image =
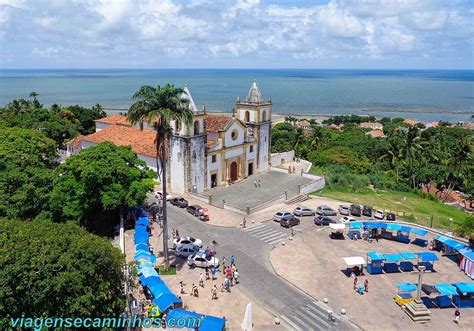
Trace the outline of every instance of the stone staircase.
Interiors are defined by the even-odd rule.
[[[431,321],[431,312],[421,301],[415,300],[410,302],[404,306],[402,306],[402,310],[404,310],[406,314],[410,317],[413,322],[418,323],[427,323]]]
[[[300,203],[309,199],[308,195],[300,194],[286,201],[285,200],[285,204],[291,205],[290,204]]]

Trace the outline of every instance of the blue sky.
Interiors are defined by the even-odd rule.
[[[0,68],[392,68],[473,69],[474,8],[470,0],[334,0],[324,1],[284,0],[280,1],[266,0],[81,0],[0,0]]]

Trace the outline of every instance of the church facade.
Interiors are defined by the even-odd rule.
[[[206,112],[205,108],[198,110],[187,86],[181,98],[187,99],[193,115],[193,122],[191,126],[179,125],[171,123],[173,130],[169,140],[167,170],[169,191],[180,193],[188,192],[199,193],[204,192],[214,187],[224,186],[267,170],[270,162],[270,141],[272,104],[271,99],[265,102],[255,81],[253,82],[247,95],[243,101],[237,98],[235,109],[232,115],[212,114]],[[118,145],[130,145],[140,158],[145,161],[150,168],[156,170],[155,152],[153,150],[154,135],[146,128],[142,131],[138,128],[131,126],[124,116],[114,115],[96,121],[96,133],[76,138],[67,143],[68,153],[75,154],[81,149],[107,140]]]

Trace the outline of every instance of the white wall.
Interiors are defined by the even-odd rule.
[[[184,157],[183,153],[184,149],[184,140],[171,137],[170,140],[170,171],[169,175],[170,177],[170,190],[176,192],[184,192]]]
[[[250,146],[247,146],[246,155],[247,163],[245,171],[245,175],[248,176],[248,167],[249,161],[253,161],[254,165],[253,166],[253,173],[256,174],[257,170],[257,149],[258,147],[256,143],[254,144],[253,145],[253,152],[250,152]]]
[[[191,159],[190,188],[193,193],[194,186],[198,190],[194,193],[199,193],[204,191],[205,186],[205,182],[207,179],[206,163],[207,159],[205,155],[206,142],[204,136],[200,136],[199,138],[195,138],[191,139]]]
[[[260,125],[258,141],[259,147],[259,158],[258,162],[259,166],[259,171],[262,172],[268,169],[269,155],[270,133],[270,121],[265,124]]]
[[[234,150],[228,151],[225,153],[225,159],[227,159],[243,155],[243,147],[235,149]]]
[[[217,170],[217,185],[220,186],[221,181],[222,177],[221,160],[221,156],[220,154],[216,154],[216,162],[212,164],[212,156],[210,155],[207,156],[207,171],[208,181],[207,181],[209,190],[211,187],[211,171]]]
[[[290,151],[281,153],[275,153],[271,154],[271,162],[272,166],[278,166],[282,164],[282,159],[286,160],[283,162],[292,162],[295,155],[294,149]]]
[[[265,121],[269,121],[271,118],[271,111],[270,107],[262,107],[264,108],[260,108],[259,114],[259,118],[260,122],[263,122],[263,112],[265,112],[266,117]]]
[[[225,147],[231,147],[243,144],[244,142],[244,129],[236,122],[234,122],[227,130],[225,133]],[[238,135],[236,139],[234,141],[231,136],[233,130],[237,130]]]
[[[247,110],[249,113],[249,122],[255,122],[256,118],[256,114],[255,107],[242,107],[242,105],[239,109],[240,113],[239,118],[242,122],[242,123],[246,124],[245,119],[245,114]]]

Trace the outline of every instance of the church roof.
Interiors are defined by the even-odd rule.
[[[193,99],[191,94],[187,86],[188,85],[185,85],[183,91],[184,89],[184,93],[181,96],[181,98],[189,101],[189,106],[190,110],[194,113],[197,113],[198,111],[198,110]]]
[[[246,98],[246,103],[253,103],[257,104],[259,103],[263,103],[263,98],[261,93],[256,83],[256,81],[254,81],[251,86]]]
[[[137,128],[120,125],[111,125],[97,132],[80,138],[81,141],[88,141],[97,144],[108,141],[118,146],[131,146],[131,149],[136,153],[152,157],[156,157],[155,135],[157,134],[153,131],[145,130],[141,130]]]
[[[231,116],[223,115],[211,114],[207,114],[206,119],[206,128],[207,132],[218,132],[225,129],[226,127],[233,118]]]

